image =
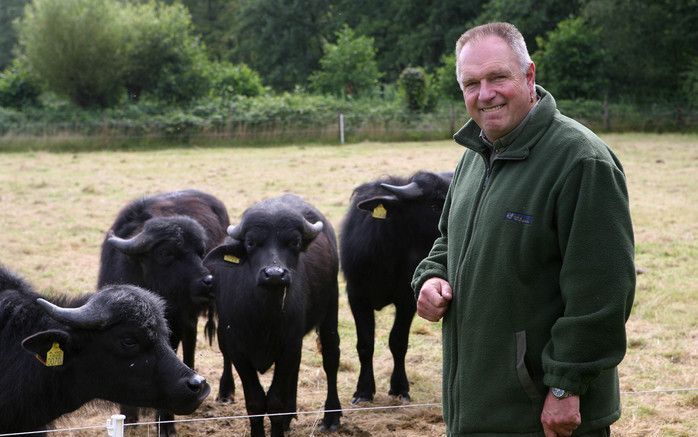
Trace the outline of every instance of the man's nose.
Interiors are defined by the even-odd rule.
[[[495,88],[488,81],[484,80],[480,84],[478,99],[482,101],[488,101],[492,99],[496,94]]]

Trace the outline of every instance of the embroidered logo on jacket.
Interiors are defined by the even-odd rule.
[[[534,217],[529,215],[513,212],[507,212],[505,215],[505,219],[514,222],[528,225],[533,223]]]

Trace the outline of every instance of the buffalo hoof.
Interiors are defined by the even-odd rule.
[[[226,405],[228,404],[235,403],[234,396],[235,395],[226,396],[222,396],[220,395],[216,397],[216,401],[220,404]]]
[[[373,396],[368,396],[356,395],[352,398],[351,403],[352,405],[356,405],[362,403],[369,403],[373,402]]]
[[[391,397],[398,402],[403,405],[406,405],[411,403],[411,399],[409,395],[409,393],[401,393],[396,395],[391,393],[390,394]]]
[[[338,415],[331,415],[331,417],[325,417],[321,423],[319,428],[321,432],[337,432],[339,428],[340,420]]]
[[[174,424],[170,423],[166,424],[161,424],[159,427],[158,436],[161,437],[176,437],[176,432]]]

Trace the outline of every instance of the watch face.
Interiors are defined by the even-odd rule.
[[[566,394],[565,390],[558,388],[555,387],[551,388],[551,392],[555,398],[562,398]]]

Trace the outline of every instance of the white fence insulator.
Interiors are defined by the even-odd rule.
[[[111,416],[111,418],[107,420],[106,429],[107,427],[107,432],[109,437],[124,437],[124,426],[125,416],[120,414],[116,414]]]

